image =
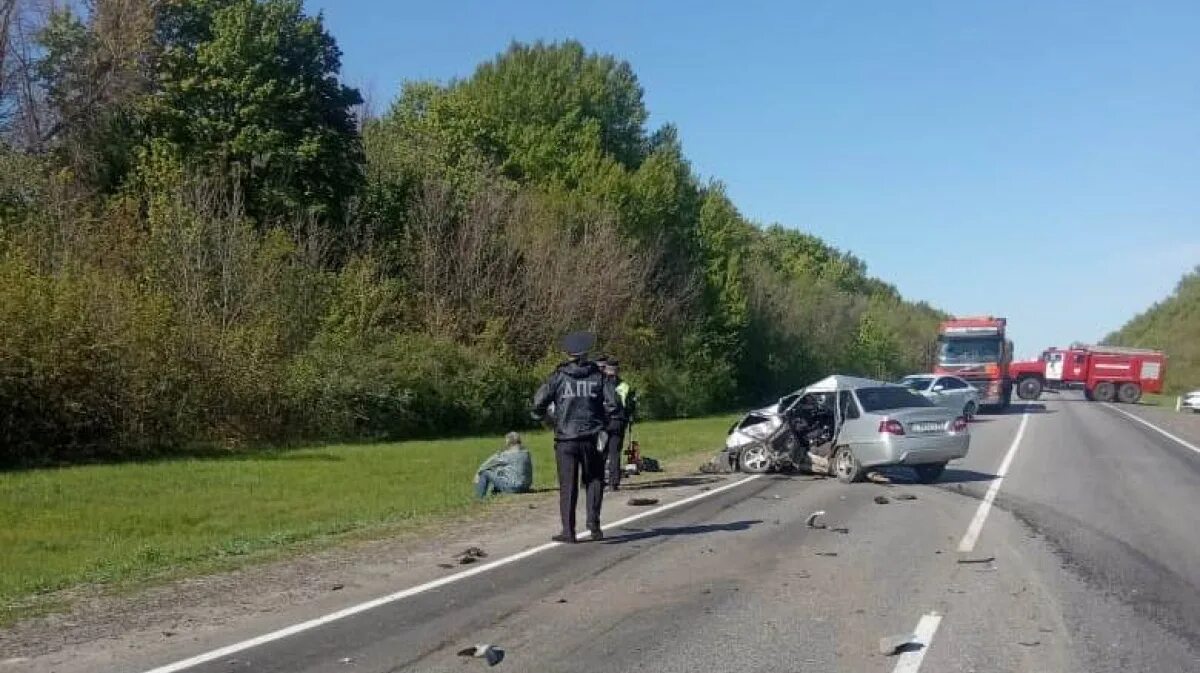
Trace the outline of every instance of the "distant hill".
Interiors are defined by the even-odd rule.
[[[1122,327],[1105,338],[1104,343],[1110,345],[1133,346],[1163,349],[1169,356],[1167,383],[1168,390],[1175,392],[1200,388],[1200,265],[1193,270],[1183,277],[1171,295],[1133,318]]]

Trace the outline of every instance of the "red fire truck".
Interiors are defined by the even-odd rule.
[[[1016,383],[1018,395],[1023,400],[1038,399],[1043,389],[1082,389],[1087,399],[1106,402],[1117,401],[1127,403],[1137,402],[1144,392],[1155,393],[1161,392],[1166,368],[1166,356],[1163,352],[1147,349],[1073,344],[1067,349],[1050,348],[1044,351],[1039,359],[1012,363],[1011,373]]]
[[[1004,407],[1010,403],[1012,391],[1012,379],[1009,371],[1012,355],[1012,342],[1006,339],[1006,319],[989,316],[956,318],[942,322],[938,330],[938,349],[934,372],[940,374],[954,374],[966,380],[980,391],[980,404]]]

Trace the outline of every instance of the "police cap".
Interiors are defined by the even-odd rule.
[[[569,334],[562,338],[560,344],[563,351],[570,355],[581,355],[586,353],[592,348],[595,343],[596,337],[592,332],[586,331],[578,331]]]

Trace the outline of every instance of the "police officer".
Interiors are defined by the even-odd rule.
[[[594,540],[604,539],[599,523],[603,493],[604,455],[597,450],[598,435],[606,427],[609,417],[618,413],[618,404],[614,384],[585,356],[594,344],[595,336],[587,331],[568,334],[562,341],[562,347],[570,359],[559,365],[536,393],[533,402],[533,416],[540,421],[552,405],[556,461],[560,496],[561,534],[553,536],[554,541],[576,543],[575,518],[581,477],[586,489],[587,525]]]
[[[619,361],[613,358],[606,358],[602,366],[606,377],[613,385],[617,395],[618,409],[616,413],[610,416],[605,429],[604,438],[605,443],[604,450],[607,466],[606,484],[614,491],[619,490],[622,475],[621,466],[621,452],[627,429],[632,418],[630,386],[619,377]]]

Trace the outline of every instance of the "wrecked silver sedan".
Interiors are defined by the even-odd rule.
[[[846,482],[860,481],[869,470],[886,466],[910,466],[922,482],[936,481],[949,461],[966,456],[970,445],[967,419],[897,385],[868,379],[833,375],[782,398],[778,403],[750,412],[731,427],[721,459],[745,472],[765,472],[776,469],[798,469],[833,475]]]

